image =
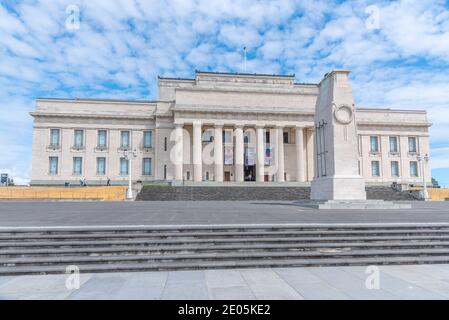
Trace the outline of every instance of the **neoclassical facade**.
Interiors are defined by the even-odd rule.
[[[198,183],[207,181],[221,183],[268,182],[307,184],[314,180],[315,164],[314,116],[319,88],[317,84],[295,83],[295,75],[274,75],[203,72],[197,71],[194,79],[159,78],[159,101],[151,101],[37,99],[35,111],[31,113],[34,119],[33,144],[32,185],[51,185],[78,184],[82,178],[89,184],[126,184],[130,173],[134,182],[152,183],[157,182]],[[370,109],[357,107],[355,117],[357,125],[359,157],[359,172],[368,184],[389,184],[393,183],[420,184],[424,176],[430,181],[430,166],[427,162],[422,170],[418,157],[429,153],[429,124],[426,111],[379,109]]]

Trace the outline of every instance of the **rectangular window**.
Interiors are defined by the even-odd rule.
[[[394,177],[399,177],[399,162],[397,161],[391,161],[391,176]]]
[[[97,175],[105,175],[106,173],[106,158],[104,157],[98,157],[97,160]]]
[[[168,140],[166,136],[164,139],[164,151],[166,152],[168,149]]]
[[[416,137],[410,137],[408,138],[409,152],[412,153],[416,153],[417,151],[417,141]]]
[[[379,177],[380,175],[380,165],[379,161],[371,161],[371,166],[372,176],[375,177]]]
[[[370,139],[370,151],[373,152],[379,152],[379,140],[377,136],[371,136]]]
[[[398,138],[396,137],[389,137],[390,151],[390,153],[397,153],[398,151]]]
[[[127,159],[125,158],[120,158],[120,175],[127,175],[129,172],[129,164]]]
[[[283,140],[284,144],[288,144],[289,142],[289,136],[288,132],[283,132]]]
[[[54,147],[56,147],[60,146],[60,129],[51,129],[50,132],[50,145]]]
[[[98,133],[98,137],[97,146],[100,148],[106,148],[107,146],[107,131],[105,130],[99,130]]]
[[[121,131],[121,148],[126,149],[130,148],[130,132],[128,131]]]
[[[150,158],[144,158],[143,161],[143,175],[148,176],[150,176],[152,173],[152,159]]]
[[[214,131],[209,129],[203,132],[202,138],[202,142],[213,142],[213,135]]]
[[[418,177],[418,165],[417,161],[411,161],[410,164],[410,176],[413,177]]]
[[[228,144],[232,144],[233,142],[233,134],[232,130],[225,130],[224,133],[223,137],[224,141],[224,143]]]
[[[144,132],[143,143],[143,147],[146,148],[152,148],[152,131],[146,131]]]
[[[74,146],[78,148],[79,148],[83,147],[84,141],[84,131],[82,130],[75,130],[74,133]]]
[[[73,160],[73,174],[76,175],[82,175],[82,157],[74,157]]]
[[[270,142],[270,132],[268,129],[265,133],[265,140],[266,144],[269,144]]]
[[[49,174],[52,175],[57,175],[58,173],[58,157],[49,157]]]

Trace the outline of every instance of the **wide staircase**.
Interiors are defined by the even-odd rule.
[[[239,268],[288,267],[412,264],[449,263],[449,224],[396,225],[293,225],[251,226],[127,227],[87,229],[48,229],[0,230],[0,276],[36,274],[58,274],[65,273],[68,266],[77,266],[82,273],[108,272]]]
[[[279,200],[291,201],[301,199],[310,199],[310,187],[270,187],[234,186],[230,187],[208,186],[188,186],[180,187],[146,186],[140,192],[136,200],[145,201],[230,201]]]
[[[371,186],[366,188],[367,195],[367,199],[372,200],[398,201],[417,201],[418,199],[412,195],[412,193],[405,191],[402,192],[387,186]]]
[[[141,201],[249,201],[262,200],[272,201],[276,200],[283,201],[306,200],[310,200],[310,187],[287,186],[285,187],[243,186],[222,187],[218,186],[187,186],[181,187],[159,186],[145,186],[138,195],[136,200]],[[412,201],[416,200],[410,193],[397,191],[389,187],[378,186],[374,187],[367,187],[367,199],[372,200],[399,201]]]

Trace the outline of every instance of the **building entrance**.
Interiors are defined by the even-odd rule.
[[[245,181],[249,181],[248,182],[252,181],[256,181],[256,166],[254,165],[252,166],[244,166],[244,175]]]

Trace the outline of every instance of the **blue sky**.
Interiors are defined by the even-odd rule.
[[[357,107],[383,107],[403,109],[426,109],[433,124],[431,131],[431,150],[433,172],[443,185],[449,185],[449,2],[440,0],[376,1],[305,1],[283,0],[279,1],[221,0],[98,0],[94,1],[80,0],[38,0],[32,1],[0,0],[0,143],[2,150],[0,161],[0,172],[9,172],[18,182],[27,182],[31,169],[32,119],[28,113],[33,110],[35,97],[150,99],[157,99],[157,76],[193,77],[195,69],[238,72],[243,71],[242,48],[248,46],[247,72],[296,74],[297,82],[318,82],[326,72],[334,68],[346,68],[352,71],[352,78]],[[70,28],[72,20],[66,10],[69,5],[78,6],[80,14],[79,29]]]

